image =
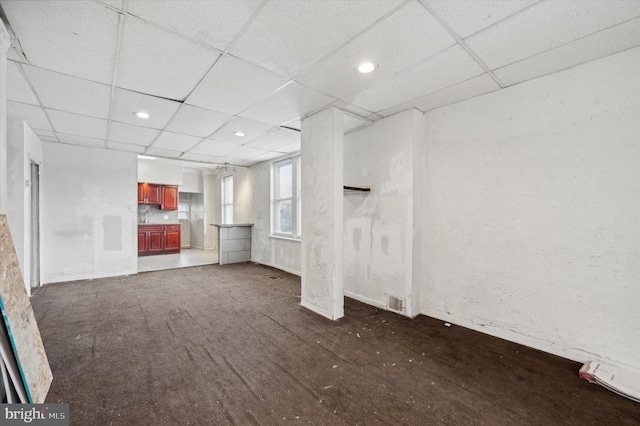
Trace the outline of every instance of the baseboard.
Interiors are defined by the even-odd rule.
[[[386,310],[387,308],[385,304],[373,299],[348,291],[344,291],[345,296],[350,298],[375,307]]]
[[[315,313],[320,315],[330,320],[334,320],[333,316],[328,312],[314,305],[309,304],[308,302],[302,301],[301,301],[300,305],[310,310]]]
[[[267,266],[273,268],[278,269],[283,271],[297,276],[301,276],[301,273],[290,268],[285,267],[280,265],[277,265],[261,261],[256,261],[258,260],[251,259],[251,262]]]
[[[469,319],[455,317],[444,312],[430,310],[426,310],[421,314],[489,335],[519,344],[577,362],[582,363],[591,360],[600,362],[638,374],[640,374],[640,368],[628,365],[581,349],[562,346],[552,342],[534,337],[521,334],[510,330],[506,330],[488,325],[478,324]]]
[[[59,277],[48,279],[45,283],[43,280],[42,285],[55,284],[55,283],[75,281],[86,280],[90,280],[106,278],[120,277],[124,276],[135,275],[138,273],[137,269],[129,271],[123,271],[112,273],[108,273],[99,275],[91,274],[84,274],[69,276]]]

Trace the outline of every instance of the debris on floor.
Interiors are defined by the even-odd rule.
[[[583,365],[579,371],[579,376],[587,381],[601,385],[609,390],[632,400],[640,403],[640,375],[612,366],[592,361],[589,361]]]

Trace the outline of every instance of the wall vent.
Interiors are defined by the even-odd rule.
[[[396,312],[403,313],[405,309],[405,304],[403,299],[391,295],[387,295],[387,306],[388,310],[394,311]]]

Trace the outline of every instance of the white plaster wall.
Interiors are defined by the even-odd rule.
[[[638,371],[640,367],[640,83],[640,49],[636,48],[582,66],[426,113],[425,247],[422,307],[423,313],[576,360],[601,359]]]
[[[41,169],[41,224],[42,282],[46,283],[132,274],[137,272],[137,159],[136,154],[123,152],[45,142],[43,148],[45,160]]]
[[[259,163],[250,167],[250,177],[252,184],[251,221],[254,225],[252,229],[252,261],[277,268],[296,275],[301,275],[301,241],[295,240],[271,237],[270,211],[271,207],[271,164],[279,159]]]
[[[302,120],[301,143],[301,222],[302,226],[301,255],[302,272],[301,279],[301,305],[330,319],[338,319],[344,315],[344,265],[343,198],[344,116],[342,111],[334,108],[328,108]]]
[[[9,224],[27,292],[30,296],[31,266],[31,242],[32,238],[31,225],[31,163],[42,164],[42,142],[26,123],[22,120],[14,118],[8,118],[7,144],[8,186],[8,210],[7,214]]]
[[[182,175],[183,181],[179,188],[179,192],[190,193],[202,193],[203,189],[202,188],[202,172],[195,170],[185,170]]]
[[[362,186],[371,188],[371,193],[344,193],[344,246],[345,294],[369,304],[383,308],[387,306],[387,294],[403,299],[407,305],[405,315],[415,315],[411,306],[413,281],[413,249],[414,227],[413,223],[414,195],[414,152],[416,143],[423,144],[422,126],[423,114],[415,110],[409,110],[376,122],[370,127],[345,135],[344,150],[344,184],[348,186]]]
[[[191,201],[190,208],[190,241],[191,247],[202,249],[204,249],[204,194],[200,193],[192,193],[190,197]]]
[[[216,223],[220,223],[221,217],[221,186],[220,177],[216,174],[203,174],[203,228],[204,240],[203,238],[204,249],[218,250],[218,232],[216,227],[210,225]]]
[[[143,159],[138,159],[137,181],[141,182],[168,185],[183,185],[183,170],[182,166],[165,163],[161,160]]]
[[[233,174],[234,190],[234,223],[238,224],[247,223],[252,223],[253,184],[251,173],[249,168],[237,168],[235,173]]]

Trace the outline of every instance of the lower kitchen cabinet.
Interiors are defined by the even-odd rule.
[[[176,253],[180,252],[180,225],[138,225],[138,256],[143,256],[170,253]]]
[[[180,252],[181,244],[181,225],[164,225],[165,243],[165,253],[175,253]]]

